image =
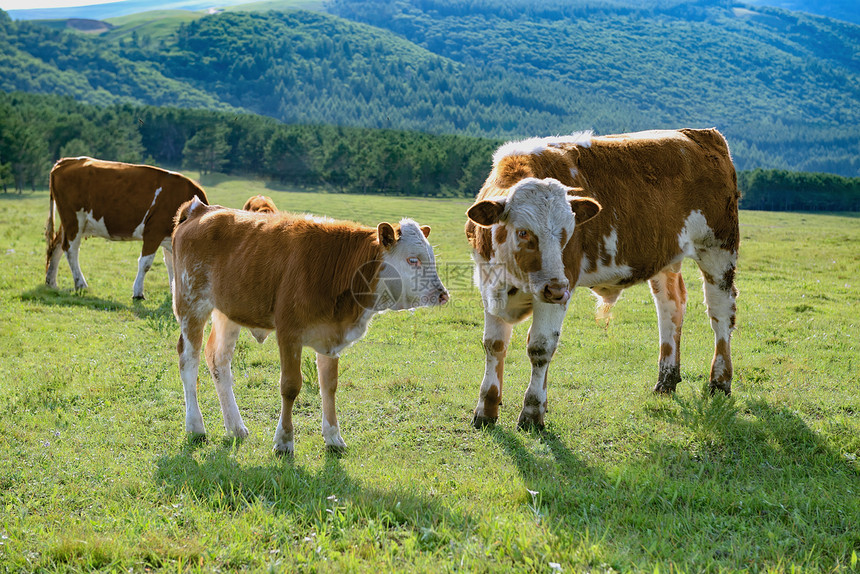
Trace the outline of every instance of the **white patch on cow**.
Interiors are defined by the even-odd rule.
[[[598,259],[596,267],[592,272],[587,271],[595,264],[587,256],[583,255],[580,266],[580,271],[577,286],[584,286],[592,288],[604,286],[615,286],[632,275],[632,266],[618,264],[616,260],[618,252],[618,235],[617,230],[613,228],[609,234],[603,237],[602,252],[609,256],[608,264],[602,263],[603,258]]]
[[[145,228],[145,224],[151,212],[155,205],[156,201],[162,190],[160,186],[155,192],[153,199],[149,207],[143,216],[140,222],[131,235],[134,239],[141,240],[143,239],[143,233]]]
[[[283,429],[283,413],[282,413],[277,425],[274,437],[274,450],[279,453],[290,455],[294,455],[294,431],[288,432]]]
[[[537,137],[524,140],[508,142],[502,146],[494,153],[493,160],[494,165],[497,165],[501,159],[509,156],[538,154],[551,147],[557,147],[564,144],[571,144],[586,147],[590,147],[593,131],[584,131],[565,136],[545,137],[541,138]]]
[[[335,220],[327,216],[321,216],[308,213],[309,214],[304,214],[304,220],[319,224],[327,223],[331,223],[335,221]]]
[[[302,345],[310,347],[319,353],[332,358],[336,358],[366,333],[370,320],[380,311],[376,309],[366,309],[350,327],[344,332],[339,331],[336,326],[328,324],[322,324],[306,329],[302,336]]]
[[[110,235],[103,217],[99,219],[95,219],[93,211],[86,211],[82,209],[77,214],[79,226],[79,235],[81,238],[94,237],[98,237],[106,239],[116,239]]]
[[[330,447],[341,448],[346,448],[346,444],[340,433],[339,426],[335,425],[331,425],[325,415],[322,416],[322,434],[326,445]]]
[[[143,298],[144,277],[151,267],[155,258],[155,253],[145,256],[140,256],[138,259],[138,272],[133,285],[133,296],[136,298]]]

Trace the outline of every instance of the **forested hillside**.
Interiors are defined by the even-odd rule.
[[[860,27],[771,9],[728,9],[725,2],[699,3],[653,2],[645,9],[624,1],[442,0],[336,0],[329,5],[340,17],[308,12],[231,12],[195,19],[155,38],[139,34],[88,36],[0,18],[0,89],[67,94],[85,102],[167,105],[256,112],[289,122],[402,129],[503,138],[565,133],[588,128],[604,133],[661,127],[718,127],[728,136],[739,169],[774,168],[856,175],[860,172]]]

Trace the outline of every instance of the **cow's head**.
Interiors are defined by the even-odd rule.
[[[476,202],[467,212],[468,217],[479,226],[492,228],[493,251],[497,262],[503,265],[514,284],[519,288],[539,296],[546,302],[564,304],[570,299],[570,285],[565,273],[562,252],[572,236],[575,225],[591,219],[601,210],[600,204],[593,199],[574,195],[581,188],[570,188],[551,178],[544,179],[526,178],[514,185],[507,196],[493,197]]]
[[[377,227],[378,240],[383,249],[382,263],[377,284],[377,300],[380,306],[390,309],[408,309],[423,306],[442,305],[448,301],[449,295],[437,274],[434,252],[427,239],[430,232],[430,226],[420,226],[412,219],[403,219],[399,225],[393,226],[388,223],[380,223]]]

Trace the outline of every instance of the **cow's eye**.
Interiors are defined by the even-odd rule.
[[[416,257],[408,257],[407,260],[406,258],[407,262],[410,266],[416,267],[420,266],[420,260]]]
[[[523,229],[519,229],[518,231],[517,229],[517,234],[518,238],[525,241],[529,239],[530,238],[530,234],[528,230]]]

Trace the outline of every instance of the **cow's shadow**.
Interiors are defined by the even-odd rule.
[[[783,543],[796,550],[794,559],[803,560],[802,550],[812,539],[831,540],[835,534],[845,537],[860,514],[860,503],[844,504],[855,497],[850,491],[859,484],[860,468],[855,454],[836,451],[795,412],[759,399],[736,402],[723,396],[709,397],[706,391],[699,398],[654,398],[645,403],[645,417],[677,427],[673,432],[659,432],[625,460],[623,455],[599,470],[588,465],[589,455],[577,456],[568,445],[584,439],[578,436],[562,437],[554,432],[524,433],[497,428],[488,432],[513,461],[532,497],[530,506],[537,520],[552,524],[557,535],[583,543],[646,549],[646,555],[662,555],[664,559],[684,559],[685,554],[674,549],[694,525],[718,523],[758,529],[753,538],[767,541],[783,524],[787,506],[808,528],[803,538],[789,527],[779,531]],[[755,558],[754,553],[744,556],[730,536],[713,538],[696,550],[708,560],[728,560],[727,565]],[[819,499],[808,492],[829,493]],[[823,522],[821,513],[834,515]],[[742,518],[752,512],[756,519]]]
[[[154,480],[168,496],[179,497],[189,492],[195,502],[219,512],[232,513],[260,505],[275,516],[288,517],[288,522],[300,528],[293,534],[312,549],[319,544],[313,539],[318,532],[337,537],[351,529],[365,527],[369,522],[384,525],[390,529],[404,528],[420,533],[419,545],[423,550],[436,551],[446,548],[454,539],[473,528],[474,519],[467,515],[453,511],[428,496],[422,496],[411,490],[383,490],[364,485],[350,476],[340,462],[350,453],[326,451],[322,464],[317,470],[309,470],[291,458],[271,455],[270,461],[259,465],[244,465],[235,456],[242,445],[226,440],[212,448],[205,443],[186,441],[180,451],[157,459]],[[444,524],[447,528],[439,529],[438,524]]]
[[[20,299],[46,305],[53,305],[71,307],[80,307],[98,311],[114,312],[119,311],[129,311],[138,318],[153,322],[159,326],[158,330],[163,330],[165,323],[175,323],[173,318],[171,296],[169,292],[158,292],[150,295],[148,299],[143,301],[128,298],[128,303],[93,295],[86,291],[76,291],[69,289],[54,289],[41,285],[20,294]]]

